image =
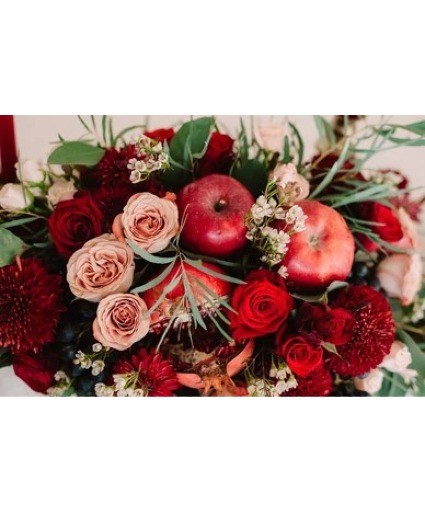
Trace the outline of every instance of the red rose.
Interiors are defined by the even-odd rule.
[[[230,136],[214,132],[209,142],[207,150],[203,158],[198,162],[197,169],[198,175],[201,177],[215,173],[228,173],[234,161],[233,147],[234,141]]]
[[[84,195],[66,201],[60,202],[50,217],[48,221],[49,232],[58,252],[66,257],[70,257],[75,251],[79,249],[89,240],[102,234],[103,216],[101,212],[93,200],[90,195]]]
[[[323,365],[323,348],[319,345],[313,345],[311,344],[301,336],[291,336],[282,341],[281,342],[282,332],[281,330],[276,339],[276,354],[283,357],[292,372],[301,377],[307,377],[310,373]]]
[[[145,136],[146,136],[157,141],[157,142],[164,143],[166,140],[168,144],[172,140],[175,134],[175,131],[171,128],[169,129],[159,129],[152,131],[145,132]]]
[[[52,385],[54,381],[54,375],[57,370],[57,364],[52,360],[46,358],[43,354],[25,353],[13,355],[13,367],[14,373],[30,387],[34,391],[45,394]]]
[[[288,293],[283,279],[275,273],[263,270],[259,271],[251,272],[246,279],[247,284],[238,286],[235,290],[231,301],[231,305],[238,313],[238,315],[230,311],[231,330],[235,340],[239,341],[248,338],[257,337],[276,332],[288,317],[294,305],[293,299]]]
[[[376,202],[367,202],[359,206],[359,214],[362,219],[371,222],[378,223],[381,225],[371,226],[372,230],[383,240],[390,243],[395,243],[403,238],[403,232],[402,227],[393,209]],[[370,252],[378,249],[380,245],[378,245],[364,234],[359,234],[358,237],[363,246]]]
[[[319,343],[328,342],[338,346],[349,342],[354,334],[355,326],[355,317],[347,310],[340,308],[331,308],[322,304],[310,304],[304,303],[298,315],[299,330],[307,339],[313,343]]]

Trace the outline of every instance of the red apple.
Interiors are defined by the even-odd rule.
[[[292,235],[288,248],[288,251],[282,263],[288,270],[288,286],[296,291],[313,293],[324,289],[334,281],[343,281],[348,277],[353,264],[355,249],[354,239],[343,217],[335,210],[316,201],[310,200],[305,200],[297,203],[308,217],[305,224],[305,231]],[[284,222],[277,222],[277,227],[284,225]]]
[[[193,252],[214,257],[226,257],[242,249],[247,242],[246,237],[247,230],[244,223],[244,219],[254,203],[254,199],[250,192],[238,181],[226,175],[213,174],[202,178],[189,184],[180,191],[177,198],[177,202],[181,219],[185,217],[186,221],[181,233],[181,242],[184,247]]]

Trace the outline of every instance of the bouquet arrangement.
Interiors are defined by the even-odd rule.
[[[111,118],[79,117],[86,133],[78,142],[60,137],[46,164],[26,161],[16,163],[17,180],[0,188],[0,365],[13,365],[15,373],[35,391],[57,396],[163,396],[178,395],[231,396],[396,396],[425,395],[425,307],[420,250],[415,224],[419,220],[421,199],[415,198],[403,173],[392,169],[375,170],[368,166],[368,160],[379,152],[401,146],[425,146],[425,121],[403,126],[383,122],[372,126],[362,116],[340,115],[331,122],[320,116],[315,117],[319,138],[316,155],[305,157],[303,137],[294,124],[241,126],[238,135],[225,135],[214,117],[196,118],[174,129],[147,130],[145,126],[133,126],[115,135]]]

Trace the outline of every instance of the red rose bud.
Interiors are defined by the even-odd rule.
[[[363,220],[381,224],[376,226],[371,226],[374,232],[383,240],[389,243],[395,243],[403,238],[403,232],[401,224],[393,209],[376,202],[367,202],[360,205],[358,211],[360,216]],[[379,249],[378,245],[364,234],[358,234],[358,238],[363,246],[370,252]]]
[[[50,217],[48,221],[49,232],[58,252],[66,257],[70,257],[75,251],[79,249],[89,240],[102,234],[103,215],[90,195],[80,195],[82,196],[65,201],[59,203]]]
[[[292,372],[301,377],[306,377],[312,372],[322,366],[323,362],[323,351],[321,346],[313,345],[301,336],[290,336],[282,341],[283,332],[281,330],[276,339],[276,354],[283,357]]]
[[[348,311],[341,308],[332,309],[327,306],[320,304],[313,305],[305,303],[302,307],[299,316],[299,330],[307,339],[313,343],[320,343],[327,342],[336,345],[342,345],[350,341],[354,333],[355,327],[355,317]]]
[[[53,385],[54,379],[54,375],[57,370],[57,364],[43,355],[30,353],[22,353],[13,356],[13,368],[15,375],[25,382],[30,388],[36,392],[45,394],[49,388]]]
[[[230,304],[238,313],[229,312],[232,335],[237,341],[266,335],[277,331],[287,319],[294,305],[293,299],[287,291],[284,281],[279,275],[269,271],[264,270],[251,272],[246,279],[247,284],[238,286],[235,291]]]
[[[234,161],[233,147],[234,141],[230,136],[214,132],[211,137],[207,150],[203,158],[198,163],[197,171],[199,177],[215,173],[228,173]]]
[[[175,134],[175,131],[171,128],[167,129],[159,129],[152,131],[145,132],[145,136],[146,136],[157,141],[157,142],[164,143],[166,140],[169,144],[173,138]]]

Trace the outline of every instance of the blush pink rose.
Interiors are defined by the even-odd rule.
[[[417,230],[417,226],[410,216],[404,208],[398,208],[397,212],[397,216],[401,225],[403,233],[403,238],[399,241],[393,244],[399,247],[406,249],[420,250],[420,243]]]
[[[406,306],[412,303],[421,288],[423,268],[421,259],[419,254],[416,253],[412,255],[404,254],[394,254],[386,258],[378,265],[376,274],[383,288],[389,296],[400,299],[403,306]]]
[[[261,125],[255,126],[254,131],[254,135],[257,142],[260,147],[268,151],[281,153],[283,152],[285,136],[288,134],[284,125],[274,124],[269,125]]]
[[[135,268],[133,251],[126,243],[118,241],[112,234],[104,234],[85,243],[83,247],[74,253],[69,260],[67,267],[67,279],[72,293],[77,297],[93,302],[98,302],[109,295],[116,293],[123,293],[128,291],[133,281]]]
[[[279,201],[286,204],[300,201],[308,197],[310,190],[310,186],[308,181],[303,176],[299,174],[294,164],[290,163],[284,165],[280,165],[271,172],[269,178],[276,181],[277,185]]]
[[[100,301],[97,311],[97,316],[93,323],[93,335],[96,340],[106,347],[110,347],[119,351],[124,351],[143,338],[148,333],[150,325],[150,317],[146,316],[148,309],[146,304],[138,295],[128,294],[113,294]]]
[[[178,214],[178,210],[175,201],[176,198],[174,194],[168,193],[164,198],[160,198],[150,193],[139,193],[132,196],[128,201],[123,213],[116,217],[112,229],[117,238],[122,241],[125,239],[132,241],[135,245],[151,253],[159,252],[165,249],[171,240],[177,233],[179,229]]]
[[[357,376],[354,380],[354,385],[357,390],[367,392],[365,393],[374,394],[380,391],[383,382],[384,376],[381,370],[377,369],[372,369],[366,377],[361,378]]]
[[[395,340],[392,346],[390,352],[385,358],[379,367],[382,367],[393,373],[402,373],[411,365],[412,361],[412,357],[410,352],[407,346],[403,342]]]

